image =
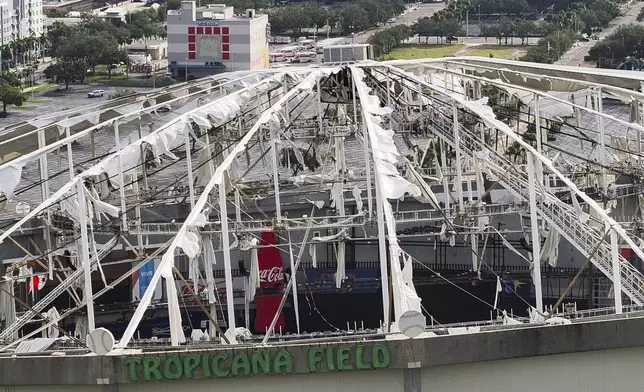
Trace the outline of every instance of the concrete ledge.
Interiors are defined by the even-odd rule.
[[[272,346],[267,349],[273,355],[283,348],[292,355],[292,374],[310,374],[310,350],[316,348],[331,349],[335,359],[339,348],[343,346],[355,354],[357,347],[363,346],[360,352],[369,361],[375,344],[385,345],[389,350],[391,356],[386,368],[409,369],[496,360],[644,346],[644,317],[638,317],[575,323],[561,326],[539,326],[464,335],[442,336],[418,339],[307,344],[296,344],[284,346]],[[99,357],[94,355],[70,356],[26,356],[0,358],[0,385],[85,385],[133,383],[128,368],[122,361],[134,357],[129,355]],[[154,356],[164,360],[174,355],[183,356],[193,354],[213,356],[225,352],[229,359],[243,351],[250,358],[254,350],[262,348],[242,347],[235,348],[189,351],[183,348],[154,353],[146,352],[135,355],[141,358]],[[319,362],[317,371],[322,373],[339,370],[329,370],[325,359]],[[199,370],[190,379],[206,378]],[[408,378],[416,377],[415,371],[409,371]],[[353,362],[355,372],[355,358],[349,358],[348,363]]]

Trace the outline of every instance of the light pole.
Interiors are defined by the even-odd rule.
[[[469,10],[470,9],[466,10],[466,41],[469,37]]]
[[[185,82],[189,81],[188,80],[188,58],[186,58],[185,61],[185,76],[184,74],[185,78]]]
[[[481,4],[478,4],[478,19],[479,31],[481,27]]]

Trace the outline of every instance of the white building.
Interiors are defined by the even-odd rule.
[[[44,32],[44,21],[45,17],[43,13],[42,0],[14,0],[4,1],[0,0],[0,6],[2,17],[0,20],[0,44],[7,44],[13,40],[32,36],[41,36]]]
[[[212,4],[205,7],[196,7],[195,1],[183,1],[180,10],[168,11],[167,23],[168,33],[168,59],[169,69],[175,77],[182,78],[199,77],[221,72],[269,68],[268,28],[268,16],[257,14],[251,8],[240,15],[235,15],[232,7],[221,4]]]

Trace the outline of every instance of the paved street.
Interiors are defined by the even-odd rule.
[[[593,68],[596,66],[595,62],[584,62],[584,57],[588,54],[590,49],[597,41],[591,41],[589,42],[579,42],[555,63],[555,64],[588,67]],[[640,10],[644,5],[644,3],[639,2],[631,3],[630,8],[625,15],[615,19],[608,28],[605,29],[599,34],[600,40],[612,33],[621,25],[634,23],[638,23],[636,18]]]

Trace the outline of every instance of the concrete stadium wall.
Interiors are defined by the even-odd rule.
[[[408,340],[287,345],[269,348],[272,353],[284,349],[293,354],[292,368],[287,375],[264,375],[215,378],[207,378],[196,369],[194,376],[170,381],[165,372],[163,381],[141,382],[142,372],[134,382],[124,361],[132,360],[132,356],[56,355],[0,357],[0,392],[81,392],[142,392],[234,390],[245,391],[311,391],[420,392],[425,391],[540,392],[552,390],[569,392],[584,391],[641,391],[641,359],[644,354],[644,316],[629,315],[623,318],[558,326],[534,326],[461,335],[450,335]],[[315,373],[310,372],[310,358],[307,353],[315,349],[337,349],[339,345],[353,348],[362,345],[368,352],[377,344],[386,345],[391,355],[385,368],[377,368],[374,358],[372,370],[333,371],[321,363]],[[195,349],[187,351],[136,353],[138,357],[160,356],[164,364],[171,356],[213,353]],[[226,349],[230,356],[249,352],[250,348]]]
[[[569,354],[483,362],[427,368],[422,370],[422,391],[440,392],[449,391],[512,392],[518,391],[527,392],[559,391],[574,392],[637,391],[642,391],[642,363],[641,359],[644,354],[644,349],[640,347],[614,350],[606,350]]]

